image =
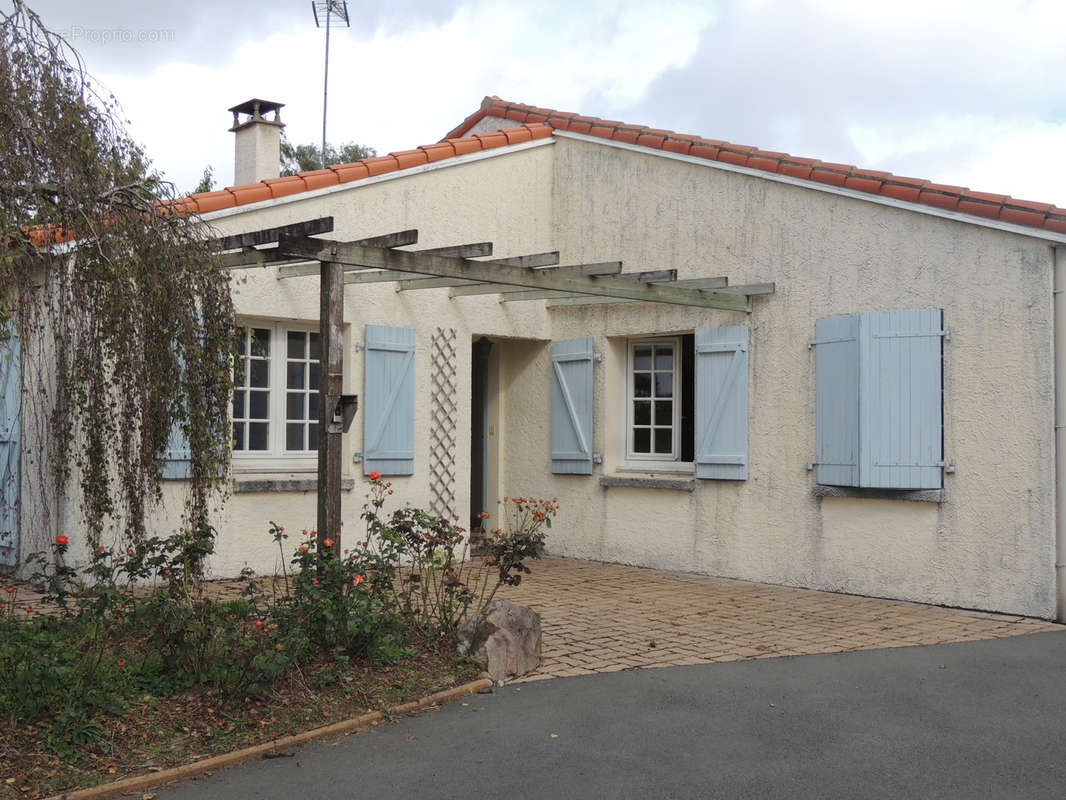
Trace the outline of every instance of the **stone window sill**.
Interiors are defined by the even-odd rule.
[[[652,489],[659,489],[690,492],[694,491],[696,483],[695,478],[672,475],[646,474],[620,474],[602,475],[599,479],[600,485],[606,487],[618,487]]]
[[[817,497],[868,499],[881,499],[917,502],[943,503],[945,499],[945,493],[943,489],[910,490],[901,490],[815,485],[812,490],[812,496]]]
[[[284,476],[272,475],[240,475],[233,478],[233,490],[235,494],[269,492],[317,492],[317,476],[308,476],[288,475]],[[341,490],[347,492],[353,491],[355,484],[354,478],[341,478]]]

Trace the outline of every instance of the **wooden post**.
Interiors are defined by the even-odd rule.
[[[320,354],[318,464],[318,521],[317,536],[320,553],[326,538],[333,540],[334,553],[341,553],[341,487],[343,423],[341,419],[339,405],[343,388],[343,265],[337,262],[321,261],[320,266]]]

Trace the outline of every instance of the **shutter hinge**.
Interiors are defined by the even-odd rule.
[[[602,352],[593,352],[593,361],[597,363],[602,362],[604,357]]]
[[[811,471],[814,469],[818,462],[814,461],[807,461],[805,467],[807,471]]]
[[[366,346],[364,342],[356,341],[353,346],[354,352],[358,353],[365,349]]]
[[[833,343],[838,343],[851,341],[855,341],[857,337],[841,337],[843,338],[838,338],[818,340],[809,340],[808,345],[808,349],[812,349],[814,346],[819,345]]]
[[[592,455],[592,460],[594,464],[603,464],[603,458],[601,453],[595,453],[595,451]]]

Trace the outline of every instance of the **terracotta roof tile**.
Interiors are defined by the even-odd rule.
[[[449,158],[455,155],[454,147],[449,142],[419,146],[426,154],[428,162],[433,162],[445,158]]]
[[[996,218],[1022,225],[1066,232],[1066,210],[1053,208],[1050,204],[1017,200],[1004,195],[970,191],[964,187],[936,184],[924,179],[893,175],[887,172],[864,169],[845,164],[825,163],[810,159],[667,131],[506,101],[497,96],[488,96],[482,101],[481,108],[448,134],[448,137],[462,136],[477,122],[488,116],[517,119],[531,112],[551,126],[607,139],[633,141],[632,132],[637,132],[636,143],[646,147],[744,166],[758,170],[848,187],[857,191],[959,211],[987,218]]]
[[[326,168],[326,169],[304,172],[300,173],[300,177],[302,177],[308,190],[322,188],[327,186],[336,185],[339,181],[337,174],[333,170]]]
[[[394,156],[390,155],[384,156],[376,156],[362,160],[369,172],[370,177],[398,169],[398,161]]]
[[[412,150],[395,152],[390,154],[396,161],[398,169],[404,169],[413,166],[417,166],[428,162],[427,154],[422,149],[416,149]]]

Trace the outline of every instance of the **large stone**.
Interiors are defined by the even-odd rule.
[[[516,605],[504,600],[494,600],[483,614],[476,614],[463,623],[458,632],[458,650],[460,654],[469,655],[496,682],[530,673],[539,665],[541,656],[541,626],[539,614],[527,607]]]

